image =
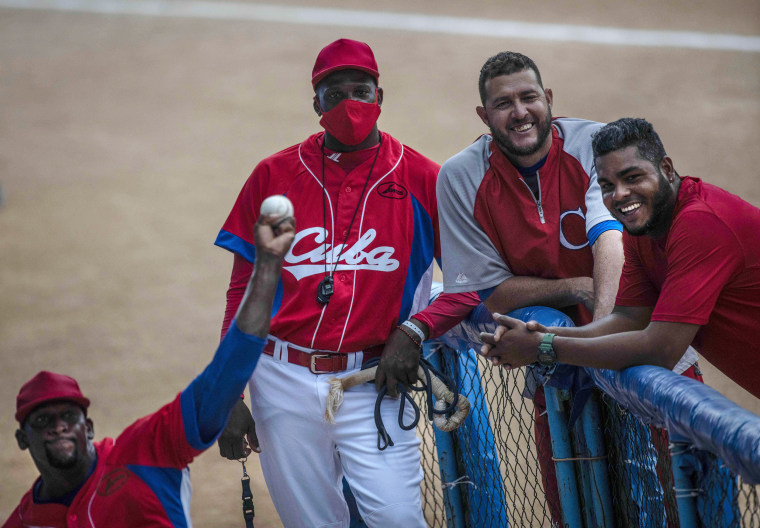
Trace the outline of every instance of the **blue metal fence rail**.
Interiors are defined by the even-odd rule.
[[[629,368],[621,372],[591,369],[583,369],[606,395],[634,416],[637,438],[646,440],[647,445],[636,445],[634,440],[625,441],[630,445],[616,446],[622,457],[641,466],[625,473],[631,481],[616,486],[631,489],[628,501],[641,507],[637,526],[689,527],[694,526],[760,526],[756,489],[750,490],[741,515],[737,504],[738,484],[731,472],[740,476],[744,486],[760,484],[760,418],[730,401],[708,386],[657,367]],[[426,344],[427,356],[437,347],[441,356],[435,359],[456,380],[461,394],[465,394],[474,406],[470,420],[478,424],[442,438],[443,433],[436,433],[443,483],[470,480],[457,494],[450,488],[445,489],[448,526],[508,526],[509,492],[505,488],[491,424],[498,409],[488,409],[476,355],[472,348],[479,348],[479,331],[493,331],[495,325],[486,310],[480,306],[468,320],[437,340]],[[564,526],[620,526],[613,512],[613,494],[608,471],[599,406],[594,398],[585,406],[576,425],[568,428],[565,399],[571,392],[547,386],[547,408],[560,493]],[[671,436],[671,464],[678,512],[666,517],[664,510],[667,494],[661,482],[658,454],[649,440],[650,428],[644,424],[665,428]],[[710,478],[723,483],[713,495],[699,487]],[[719,458],[706,463],[702,452],[714,453]],[[453,463],[450,449],[457,451],[457,463]]]

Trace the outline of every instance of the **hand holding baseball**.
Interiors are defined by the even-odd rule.
[[[288,198],[283,195],[271,195],[262,202],[260,212],[260,216],[269,215],[284,219],[288,217],[293,217],[294,211],[293,204]]]
[[[257,252],[273,254],[281,258],[287,253],[294,238],[295,230],[294,208],[289,199],[281,195],[274,195],[269,197],[262,202],[259,219],[255,227],[254,235]]]

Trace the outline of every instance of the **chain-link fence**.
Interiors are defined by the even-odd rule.
[[[473,409],[461,428],[451,433],[436,432],[428,421],[422,420],[419,427],[424,470],[423,497],[428,525],[438,527],[536,527],[559,526],[668,528],[687,527],[727,527],[760,528],[759,486],[746,484],[711,453],[694,448],[690,442],[670,438],[665,429],[645,425],[627,406],[602,392],[572,382],[566,390],[547,389],[547,406],[544,410],[542,385],[537,388],[530,369],[507,370],[494,368],[472,350],[456,351],[444,346],[432,358],[456,384],[459,393],[468,398]],[[551,442],[545,418],[553,419]],[[582,408],[573,408],[574,402],[586,401]],[[557,430],[557,423],[564,425],[565,431]]]

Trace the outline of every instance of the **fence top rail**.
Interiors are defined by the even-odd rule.
[[[729,400],[714,389],[695,380],[678,375],[669,370],[653,366],[638,366],[619,371],[614,371],[588,368],[584,369],[591,377],[599,388],[629,410],[645,423],[667,428],[672,441],[692,443],[697,448],[712,452],[721,458],[726,465],[750,484],[760,484],[760,417]],[[479,339],[479,333],[483,331],[492,332],[496,326],[489,312],[481,305],[475,309],[470,317],[433,342],[459,350],[473,348],[478,350],[482,344]],[[434,295],[440,292],[440,285],[436,284]]]
[[[594,380],[597,386],[645,422],[667,428],[672,442],[684,441],[715,454],[748,484],[760,484],[760,417],[729,400],[713,388],[690,378],[678,375],[664,368],[653,366],[639,366],[617,371],[585,368]]]

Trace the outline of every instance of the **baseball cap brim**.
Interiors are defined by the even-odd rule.
[[[77,397],[65,396],[59,397],[51,396],[27,403],[18,409],[15,415],[16,420],[20,423],[23,423],[28,416],[30,414],[38,407],[48,404],[59,402],[70,402],[75,403],[86,410],[90,404],[90,400],[84,397]]]
[[[312,84],[315,89],[319,82],[331,74],[338,71],[345,70],[357,70],[365,72],[374,78],[377,83],[380,74],[375,70],[359,65],[341,65],[325,69],[313,77]]]

